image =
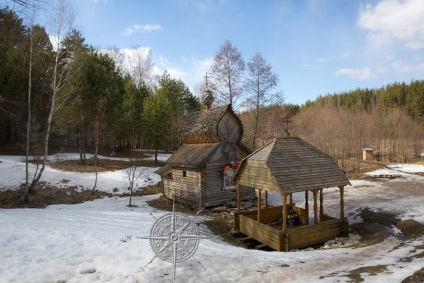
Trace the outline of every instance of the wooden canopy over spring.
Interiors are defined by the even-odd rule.
[[[323,188],[350,185],[349,181],[333,159],[325,153],[297,137],[289,137],[285,138],[277,138],[257,150],[242,160],[235,177],[238,184],[255,188],[259,188],[279,193],[281,194],[299,192],[319,188]]]
[[[348,230],[348,222],[344,215],[344,186],[351,184],[336,163],[332,158],[318,149],[297,137],[288,137],[286,138],[277,138],[254,152],[242,160],[235,176],[238,186],[238,208],[235,214],[235,229],[277,250],[289,251],[294,248],[301,248],[316,244],[341,236],[347,236]],[[323,207],[323,188],[340,187],[340,219],[325,215]],[[240,189],[241,185],[256,188],[258,193],[258,209],[254,211],[240,212]],[[276,192],[282,195],[282,206],[276,207],[268,207],[268,191]],[[292,193],[305,191],[305,208],[295,206],[292,197]],[[309,223],[309,191],[313,192],[313,222]],[[261,198],[261,191],[265,189],[265,207],[262,209]],[[297,224],[287,216],[289,211],[296,214]],[[288,227],[289,219],[294,227]],[[318,206],[318,192],[319,194],[319,209]],[[281,225],[277,222],[281,219]]]

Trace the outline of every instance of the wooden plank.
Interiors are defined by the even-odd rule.
[[[265,190],[265,209],[268,209],[268,190]]]
[[[344,188],[342,185],[340,188],[339,186],[340,192],[340,218],[343,219],[344,219]]]
[[[320,221],[322,221],[321,217],[322,218],[324,214],[323,209],[323,190],[322,188],[319,190],[320,194],[320,207],[319,209]]]
[[[282,199],[283,208],[282,215],[282,223],[283,221],[282,228],[282,232],[285,233],[287,232],[287,194],[284,193]]]
[[[336,219],[315,225],[304,226],[288,230],[288,234],[291,236],[289,245],[291,249],[296,248],[300,248],[324,242],[326,241],[343,235],[343,223],[340,219]]]
[[[308,201],[309,197],[309,192],[307,189],[305,192],[305,221],[306,219],[305,224],[309,224],[309,205]]]
[[[257,196],[258,202],[257,206],[258,208],[257,220],[260,224],[261,220],[261,194],[262,190],[260,189],[258,189],[258,198]]]
[[[241,191],[241,186],[239,183],[237,186],[237,212],[240,213],[240,206],[241,198],[241,194],[240,189]]]
[[[256,245],[254,248],[259,250],[262,249],[266,248],[268,246],[265,244],[258,244],[260,245]]]
[[[314,224],[318,224],[317,208],[317,189],[314,189],[313,192],[314,206],[313,204],[314,212]]]
[[[281,231],[273,228],[265,224],[259,223],[252,219],[246,217],[240,214],[240,232],[251,237],[256,240],[276,250],[282,250],[281,244],[282,235]]]
[[[271,223],[276,222],[279,217],[281,217],[283,207],[281,206],[277,206],[275,207],[270,207],[267,209],[262,209],[261,213],[261,217],[262,223]],[[252,219],[256,219],[257,211],[258,210],[249,210],[251,211],[240,212],[240,214],[250,218]]]

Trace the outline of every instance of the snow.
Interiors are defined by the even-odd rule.
[[[405,177],[406,176],[410,176],[411,173],[424,173],[424,165],[412,164],[392,164],[387,166],[388,168],[383,169],[379,169],[375,171],[371,172],[368,172],[367,175],[378,177],[383,176],[392,176],[396,177],[401,176]]]
[[[91,189],[94,184],[95,177],[94,173],[66,172],[54,169],[47,165],[40,181],[62,188],[73,187],[77,186],[81,190]],[[20,156],[0,156],[0,188],[6,189],[12,189],[17,187],[21,184],[25,182],[25,168],[24,157]],[[123,170],[104,172],[98,173],[98,178],[97,189],[101,191],[121,193],[127,191],[128,183],[127,181],[128,175],[124,168]],[[157,184],[160,180],[160,176],[152,172],[159,168],[143,167],[139,167],[137,173],[141,171],[142,173],[139,179],[139,185],[143,187],[147,185]],[[62,160],[78,160],[79,156],[77,153],[67,153],[65,154],[48,156],[48,160],[53,161],[58,158]],[[158,160],[164,161],[170,157],[170,154],[163,154],[158,154]],[[126,161],[130,160],[127,158],[118,158],[99,156],[102,160],[105,158]],[[34,174],[36,166],[33,164],[29,165],[30,177]],[[145,159],[154,159],[154,154],[146,154],[150,156]],[[91,158],[94,156],[87,153],[86,158]]]
[[[113,197],[72,205],[53,205],[43,209],[0,209],[0,282],[172,282],[172,264],[156,258],[149,245],[149,240],[136,238],[149,235],[155,220],[167,213],[148,206],[148,201],[159,197],[159,195],[132,198],[137,207],[127,208],[128,198]],[[361,240],[352,232],[349,237],[328,242],[323,249],[308,249],[290,253],[249,250],[228,244],[220,240],[202,239],[194,257],[177,264],[175,282],[352,282],[348,276],[350,271],[371,266],[381,266],[381,270],[375,274],[369,274],[365,268],[361,275],[365,282],[400,282],[424,266],[424,257],[418,256],[424,252],[423,237],[412,240],[403,240],[395,236],[390,236],[380,243],[367,246],[351,246]],[[375,212],[388,211],[395,213],[399,219],[413,219],[424,224],[424,203],[421,198],[412,196],[395,198],[386,186],[387,182],[398,182],[415,181],[423,189],[424,177],[410,173],[422,172],[424,166],[396,164],[389,167],[403,175],[399,178],[381,182],[374,180],[351,180],[352,186],[345,187],[345,212],[350,224],[362,222],[359,211],[366,207]],[[11,156],[0,156],[0,187],[12,188],[24,181],[24,164],[21,157]],[[52,184],[90,188],[93,182],[93,173],[75,173],[58,171],[47,166],[43,180]],[[125,189],[124,170],[99,174],[99,188],[109,192],[115,188]],[[324,189],[324,207],[327,214],[335,216],[339,214],[339,188]],[[269,201],[275,205],[281,204],[281,195],[269,194]],[[153,183],[159,179],[150,169],[140,168],[148,173],[142,179],[152,178]],[[294,202],[300,206],[304,204],[304,194],[294,194]],[[393,234],[398,236],[402,232],[393,227]],[[70,180],[66,185],[62,179]],[[65,158],[75,158],[72,154]],[[170,157],[164,154],[163,159]]]

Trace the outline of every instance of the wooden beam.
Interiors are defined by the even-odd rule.
[[[314,205],[314,224],[318,224],[318,213],[317,209],[318,211],[317,204],[317,194],[318,190],[317,189],[313,189],[313,193]]]
[[[324,214],[323,209],[323,190],[322,188],[319,190],[320,194],[320,209],[319,213],[320,217],[320,221],[321,223],[321,218],[322,220]]]
[[[290,192],[289,197],[290,206],[293,207],[293,201],[292,192],[291,194]]]
[[[241,186],[239,183],[237,186],[237,212],[240,213],[240,211],[241,203],[240,205],[241,199]]]
[[[282,219],[283,217],[282,225],[282,229],[283,233],[286,233],[287,231],[287,194],[285,193],[283,193],[283,199],[282,197],[283,206]]]
[[[268,190],[265,190],[265,208],[268,209]]]
[[[340,218],[343,219],[344,219],[344,186],[341,186],[339,187],[340,191]]]
[[[261,193],[262,189],[258,189],[258,206],[257,204],[258,208],[257,220],[260,224],[261,220]]]
[[[309,205],[308,201],[309,197],[309,192],[307,189],[305,192],[305,205],[306,215],[306,219],[305,219],[307,226],[309,223]]]

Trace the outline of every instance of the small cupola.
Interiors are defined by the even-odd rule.
[[[206,79],[205,86],[202,97],[202,103],[205,107],[206,105],[206,109],[211,109],[213,103],[215,99],[213,95],[208,86],[208,81],[207,72],[205,78]]]

